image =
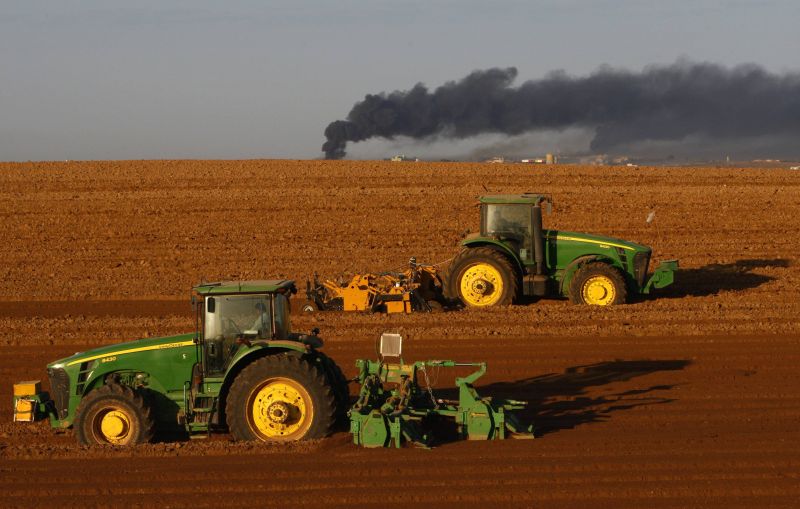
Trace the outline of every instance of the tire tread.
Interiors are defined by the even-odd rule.
[[[586,304],[583,300],[581,292],[581,287],[587,278],[596,275],[602,275],[607,277],[612,280],[616,289],[616,294],[615,299],[610,305],[624,304],[627,299],[627,288],[623,277],[619,270],[607,263],[599,261],[595,261],[584,264],[576,270],[570,282],[569,289],[569,298],[572,303],[577,304]]]
[[[116,383],[110,383],[93,390],[82,399],[77,408],[74,421],[74,427],[77,440],[81,445],[98,445],[85,433],[86,418],[96,404],[105,400],[109,400],[125,403],[130,406],[134,413],[134,417],[138,420],[138,436],[134,438],[130,445],[150,442],[153,437],[155,425],[151,407],[147,402],[139,390],[135,390],[127,386]]]
[[[299,439],[324,438],[332,433],[336,422],[336,404],[334,392],[323,371],[304,357],[284,353],[280,353],[259,358],[243,369],[233,382],[226,403],[226,417],[229,430],[236,440],[259,440],[258,436],[251,430],[246,417],[246,401],[251,388],[263,381],[266,377],[281,376],[293,379],[305,387],[311,397],[314,409],[313,421],[306,434]]]
[[[444,287],[445,297],[451,301],[461,301],[459,294],[459,287],[458,276],[466,264],[475,259],[492,262],[496,264],[504,278],[509,285],[510,290],[502,300],[494,305],[510,305],[516,300],[519,293],[520,277],[508,257],[493,248],[482,246],[483,247],[465,248],[453,258],[446,271],[443,279],[445,283]]]

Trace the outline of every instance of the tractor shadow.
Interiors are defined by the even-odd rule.
[[[572,367],[559,374],[553,373],[516,381],[475,386],[481,397],[491,396],[495,399],[515,399],[529,402],[526,409],[514,412],[523,424],[533,424],[537,437],[587,424],[608,421],[614,413],[645,406],[666,404],[677,400],[667,396],[667,391],[676,388],[676,384],[662,385],[650,385],[617,391],[590,390],[659,372],[683,370],[692,363],[688,360],[617,360]],[[458,398],[456,391],[446,395]],[[448,437],[441,437],[440,443],[448,441]],[[603,395],[591,394],[602,391]]]
[[[668,396],[668,392],[678,386],[674,384],[644,385],[617,391],[603,390],[604,386],[660,372],[682,370],[691,364],[691,360],[616,360],[570,367],[562,373],[552,373],[510,382],[499,382],[482,386],[479,380],[475,387],[480,397],[491,397],[496,400],[507,399],[527,401],[527,408],[513,412],[523,425],[533,424],[536,437],[574,428],[581,425],[608,421],[613,414],[639,407],[671,403],[677,399]],[[458,434],[453,420],[441,418],[429,421],[433,437],[433,445],[438,446],[458,441]],[[187,442],[189,438],[184,429],[174,426],[160,428],[155,438],[155,443],[172,442]],[[458,400],[458,391],[454,386],[446,389],[434,389],[435,397],[447,400]],[[336,432],[346,432],[349,428],[347,420],[343,419],[337,423]],[[350,403],[355,402],[351,393]]]
[[[688,296],[710,296],[715,295],[722,291],[739,291],[755,288],[777,278],[753,272],[758,269],[771,268],[786,268],[791,266],[790,260],[779,258],[777,259],[745,259],[727,264],[711,264],[697,269],[686,269],[680,268],[675,275],[675,282],[666,288],[658,290],[654,298],[680,298]]]

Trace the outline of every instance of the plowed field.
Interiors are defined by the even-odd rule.
[[[0,402],[0,493],[0,506],[308,506],[339,505],[465,507],[499,503],[509,507],[797,507],[800,496],[800,306],[796,284],[800,279],[800,172],[767,169],[543,167],[508,165],[296,161],[134,161],[0,164]],[[189,299],[191,285],[203,280],[287,277],[303,282],[314,271],[327,276],[403,268],[410,256],[433,264],[453,257],[464,229],[478,230],[476,196],[488,192],[549,192],[556,203],[544,226],[611,235],[653,246],[655,260],[678,258],[682,267],[676,284],[643,301],[606,309],[588,308],[550,299],[507,308],[396,316],[333,313],[293,317],[295,329],[321,328],[326,350],[352,377],[356,358],[374,357],[374,339],[386,329],[404,333],[406,359],[443,358],[489,362],[489,372],[478,382],[481,394],[528,400],[538,438],[497,442],[451,442],[434,449],[371,450],[356,448],[344,432],[324,440],[286,445],[235,443],[224,433],[203,441],[149,444],[126,450],[77,447],[70,432],[55,434],[44,424],[11,424],[11,383],[44,376],[45,363],[91,346],[193,330]],[[452,373],[441,372],[437,387],[452,386]],[[655,209],[655,221],[644,220]]]

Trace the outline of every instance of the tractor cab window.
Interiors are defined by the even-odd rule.
[[[290,328],[289,318],[290,312],[290,306],[288,298],[281,294],[277,294],[274,298],[275,326],[275,339],[286,339],[288,336]]]
[[[518,243],[520,250],[520,258],[525,259],[532,258],[532,223],[531,206],[524,204],[483,204],[482,232],[483,236],[492,236],[497,238],[514,240]]]
[[[516,238],[521,241],[523,237],[530,237],[531,221],[531,207],[527,205],[516,205],[518,204],[504,205],[488,204],[484,206],[485,213],[484,228],[484,235],[491,236],[497,236],[503,238]]]
[[[204,339],[206,350],[206,358],[207,372],[223,372],[228,363],[240,346],[239,340],[272,339],[272,304],[270,295],[220,295],[206,297],[206,301],[204,321]]]

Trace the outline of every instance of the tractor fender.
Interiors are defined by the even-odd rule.
[[[595,261],[600,261],[616,267],[617,266],[612,259],[606,256],[595,254],[591,255],[586,255],[578,257],[573,260],[564,268],[559,287],[559,294],[564,296],[564,291],[565,285],[568,286],[575,272],[584,264]]]
[[[521,278],[525,274],[525,270],[518,256],[503,243],[491,238],[485,237],[478,237],[464,240],[461,244],[463,247],[467,248],[488,247],[500,252],[513,261],[513,265],[517,271],[517,275]]]
[[[287,353],[299,356],[303,355],[309,352],[305,344],[295,341],[262,341],[254,342],[246,349],[240,349],[231,361],[227,371],[225,373],[223,385],[229,384],[241,369],[255,360],[264,356],[282,353]]]
[[[247,364],[255,358],[251,356],[260,357],[259,353],[263,354],[268,353],[277,353],[285,351],[295,351],[301,354],[305,354],[308,350],[305,344],[298,341],[288,341],[277,340],[273,341],[262,341],[252,342],[248,348],[239,350],[231,361],[229,370],[244,359],[248,359]],[[263,351],[268,350],[268,352]]]

